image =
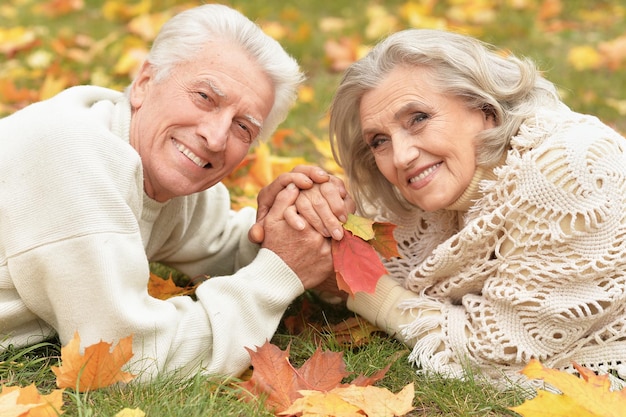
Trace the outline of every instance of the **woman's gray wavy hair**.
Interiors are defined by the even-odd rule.
[[[391,183],[387,181],[377,168],[373,155],[362,137],[359,109],[361,99],[365,93],[377,87],[389,72],[399,65],[416,66],[429,69],[435,80],[437,87],[442,93],[464,98],[469,108],[480,109],[495,117],[497,127],[482,132],[478,137],[477,164],[483,166],[495,164],[507,150],[510,141],[526,118],[532,117],[540,106],[557,102],[559,98],[554,85],[541,76],[533,62],[497,52],[494,47],[471,37],[446,31],[422,29],[408,29],[391,35],[374,47],[368,55],[351,65],[346,71],[331,104],[329,133],[334,156],[338,163],[345,171],[350,189],[360,211],[366,213],[371,205],[387,209],[396,214],[402,215],[411,210],[411,206]]]
[[[290,56],[278,42],[263,32],[261,28],[236,10],[220,4],[206,4],[183,11],[166,22],[155,39],[146,59],[156,71],[155,80],[160,80],[168,76],[174,67],[194,59],[195,55],[211,40],[232,41],[241,46],[260,66],[273,82],[275,98],[272,108],[262,127],[259,138],[264,139],[268,138],[286,117],[297,96],[297,88],[304,78],[295,59]]]

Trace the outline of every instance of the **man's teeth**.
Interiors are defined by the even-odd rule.
[[[413,183],[418,181],[428,176],[429,175],[441,165],[441,162],[430,167],[418,175],[414,177],[409,179],[409,183]]]
[[[199,167],[206,167],[209,163],[209,162],[202,159],[196,155],[189,149],[182,144],[176,141],[174,141],[174,143],[177,149],[186,156]]]

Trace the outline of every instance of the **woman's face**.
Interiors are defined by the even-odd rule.
[[[385,77],[380,85],[363,96],[360,105],[360,114],[363,138],[372,151],[378,168],[385,178],[397,187],[401,193],[410,203],[428,212],[448,207],[458,199],[470,184],[476,168],[476,135],[483,130],[494,126],[493,119],[480,110],[468,109],[461,98],[441,94],[436,87],[429,70],[420,67],[398,66]]]

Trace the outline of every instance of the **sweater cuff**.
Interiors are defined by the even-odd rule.
[[[407,290],[403,287],[389,275],[382,275],[379,280],[374,293],[357,292],[353,297],[349,297],[347,303],[347,307],[352,311],[360,315],[368,321],[390,334],[399,336],[400,325],[406,323],[399,323],[404,320],[396,320],[400,317],[401,312],[398,308],[399,302],[406,297],[415,296],[413,292]],[[413,319],[409,315],[405,315],[408,323]],[[394,321],[389,319],[394,317]]]

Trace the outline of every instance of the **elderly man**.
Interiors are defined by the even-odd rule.
[[[306,289],[317,286],[333,274],[329,238],[319,231],[336,230],[350,203],[341,184],[311,167],[281,176],[261,194],[263,244],[251,244],[246,235],[255,221],[255,210],[231,211],[228,190],[219,182],[239,165],[255,139],[269,136],[286,115],[302,77],[296,62],[274,41],[240,13],[222,5],[204,5],[176,15],[162,28],[145,63],[126,93],[90,86],[72,87],[49,100],[33,104],[0,121],[0,347],[34,344],[57,334],[64,345],[78,332],[84,347],[102,340],[113,342],[132,334],[134,355],[129,368],[144,379],[169,370],[238,374],[250,364],[246,349],[271,338],[287,306]],[[147,294],[150,260],[165,263],[191,276],[210,275],[196,290],[197,301],[185,296],[160,301]],[[317,211],[295,210],[299,189],[324,184],[327,204]]]

